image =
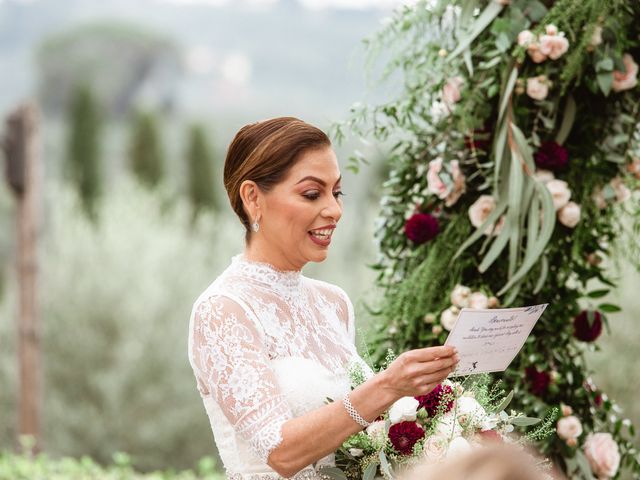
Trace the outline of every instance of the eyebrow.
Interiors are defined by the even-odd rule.
[[[313,176],[307,176],[303,178],[298,182],[295,184],[298,184],[306,180],[312,180],[318,183],[322,186],[325,187],[327,183],[323,180],[317,177]],[[337,179],[336,184],[340,182],[342,177],[341,176]]]

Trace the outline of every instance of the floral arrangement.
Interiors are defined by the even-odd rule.
[[[334,479],[371,479],[378,475],[388,480],[395,478],[405,469],[422,462],[439,462],[445,459],[494,442],[504,442],[522,447],[532,440],[543,438],[553,433],[556,412],[551,412],[542,424],[540,419],[528,417],[507,408],[513,397],[513,393],[506,395],[498,385],[490,386],[490,378],[486,374],[468,378],[461,382],[445,381],[426,395],[415,397],[404,397],[395,402],[390,409],[369,425],[365,430],[348,438],[336,454],[336,467],[325,467],[321,472]],[[522,437],[515,435],[515,428],[540,424]],[[356,385],[362,374],[352,374],[352,383]],[[548,468],[548,463],[541,459],[539,463],[542,470]]]
[[[572,478],[613,478],[625,470],[640,475],[640,462],[633,425],[621,415],[619,407],[593,384],[583,353],[597,347],[598,338],[608,326],[608,314],[622,309],[604,298],[616,288],[616,278],[603,260],[618,254],[640,270],[640,90],[637,79],[640,56],[640,3],[634,0],[424,0],[397,10],[380,32],[366,41],[372,59],[387,58],[381,79],[402,78],[398,95],[379,105],[355,104],[348,119],[334,126],[334,137],[340,142],[347,130],[367,140],[390,146],[388,157],[390,172],[385,184],[375,236],[381,252],[374,266],[385,298],[369,309],[380,317],[370,356],[380,362],[388,348],[400,351],[443,343],[462,304],[497,306],[551,304],[509,370],[495,377],[515,392],[514,405],[531,417],[544,417],[552,408],[570,407],[573,413],[558,425],[559,431],[580,422],[572,437],[552,436],[537,440],[537,447]],[[365,158],[353,155],[347,168],[357,172]]]

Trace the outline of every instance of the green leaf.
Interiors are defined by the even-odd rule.
[[[512,400],[514,396],[514,391],[511,391],[499,405],[495,410],[494,413],[498,413],[506,409]]]
[[[473,66],[471,52],[470,48],[468,48],[464,50],[463,54],[463,58],[466,66],[469,73],[470,77],[473,77],[474,73],[473,70]]]
[[[581,471],[583,475],[585,480],[594,480],[591,469],[589,463],[587,459],[584,455],[581,450],[577,449],[576,452],[576,459],[579,470]]]
[[[574,122],[576,113],[576,104],[573,96],[569,95],[566,102],[564,110],[562,123],[558,132],[556,135],[556,142],[561,145],[565,142],[570,132]]]
[[[364,472],[363,476],[363,480],[373,480],[375,476],[377,469],[378,464],[374,462],[371,462],[367,467]]]
[[[548,269],[549,271],[548,264],[549,264],[548,259],[544,254],[541,260],[541,272],[538,280],[534,288],[533,293],[535,294],[539,293],[543,286],[545,281],[548,274]]]
[[[498,15],[503,10],[504,6],[497,2],[491,1],[476,20],[475,22],[467,32],[463,39],[459,39],[458,46],[447,56],[447,61],[450,61],[464,51],[472,42]]]
[[[520,244],[520,239],[519,218],[520,220],[522,190],[524,181],[522,167],[519,160],[517,151],[511,149],[511,161],[509,183],[509,207],[507,213],[507,220],[505,227],[509,227],[509,256],[508,275],[511,278],[516,269]]]
[[[518,74],[518,68],[515,66],[513,66],[508,78],[506,85],[501,97],[500,104],[498,119],[498,124],[500,124],[505,112],[510,98],[517,80]]]
[[[543,18],[547,13],[548,11],[544,4],[537,0],[527,0],[525,10],[524,12],[532,22],[537,22]]]
[[[513,419],[512,418],[511,423],[512,425],[523,427],[535,425],[541,422],[541,419],[532,417],[517,417]]]
[[[493,211],[489,214],[487,218],[483,223],[459,248],[454,256],[452,260],[454,260],[472,244],[485,234],[484,233],[488,226],[493,224],[506,208],[507,204],[506,200],[503,200],[498,203]]]
[[[508,218],[505,223],[501,232],[497,236],[478,268],[478,272],[484,273],[498,257],[503,250],[507,243],[509,239]]]
[[[321,474],[326,476],[334,480],[347,480],[348,477],[346,475],[340,468],[330,466],[320,467],[319,471]]]
[[[613,78],[613,72],[605,72],[597,74],[597,82],[601,90],[605,96],[609,95],[611,89]]]
[[[596,67],[596,71],[599,72],[612,72],[614,68],[614,64],[612,59],[608,57],[597,62]]]
[[[611,291],[608,289],[601,289],[599,290],[595,290],[588,293],[587,296],[590,298],[600,298],[606,296]]]
[[[622,309],[618,306],[611,304],[607,303],[603,303],[603,304],[598,305],[598,309],[604,312],[609,313],[614,313],[622,311]]]
[[[383,451],[380,451],[379,454],[380,464],[382,473],[385,475],[385,478],[393,478],[393,472],[387,459],[386,456]]]

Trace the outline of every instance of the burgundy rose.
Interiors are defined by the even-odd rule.
[[[405,421],[390,426],[388,436],[394,448],[402,455],[411,455],[413,451],[413,447],[418,441],[424,437],[425,433],[422,427],[415,422],[411,421]]]
[[[601,393],[597,393],[594,398],[594,402],[595,404],[598,408],[602,406],[603,402],[603,398]]]
[[[555,171],[563,169],[568,164],[568,153],[566,149],[554,141],[549,141],[542,144],[538,150],[534,155],[536,165],[542,169]]]
[[[438,384],[432,391],[425,395],[418,396],[413,398],[419,401],[419,408],[424,407],[430,417],[434,417],[438,413],[446,413],[450,411],[454,403],[454,397],[453,390],[450,386]],[[443,396],[446,397],[447,402],[442,412],[439,412],[438,410],[443,399]]]
[[[585,310],[575,317],[573,324],[574,328],[574,337],[585,342],[591,342],[597,339],[601,335],[603,325],[601,312],[595,311],[589,311]]]
[[[547,372],[543,371],[538,371],[535,366],[530,366],[525,369],[525,376],[526,380],[529,384],[529,388],[532,393],[537,396],[542,397],[546,392],[548,388],[551,381],[551,377]]]
[[[406,236],[412,241],[417,244],[422,244],[434,238],[439,232],[439,225],[438,221],[434,216],[424,213],[416,213],[406,221],[404,229]]]

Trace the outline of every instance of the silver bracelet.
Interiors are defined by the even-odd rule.
[[[363,427],[367,427],[372,424],[366,421],[357,411],[353,406],[350,401],[348,392],[343,399],[343,403],[348,413],[353,420],[357,423]]]

